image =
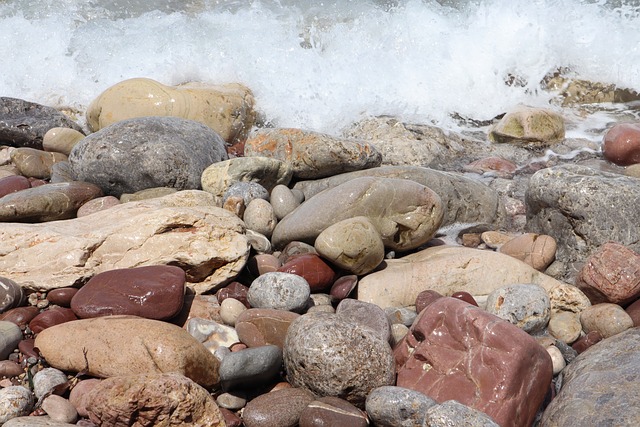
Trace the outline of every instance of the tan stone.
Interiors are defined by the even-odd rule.
[[[214,386],[219,383],[218,370],[219,364],[218,359],[186,331],[180,327],[165,322],[131,316],[108,316],[68,322],[47,328],[37,335],[35,345],[50,366],[65,371],[79,372],[85,370],[89,375],[105,378],[121,375],[154,374],[177,372],[206,387]]]
[[[72,149],[79,141],[85,137],[81,132],[71,128],[61,127],[48,129],[43,138],[43,147],[45,151],[61,153],[68,156]]]
[[[555,257],[557,245],[555,239],[547,235],[541,235],[534,233],[526,233],[509,240],[500,247],[500,252],[520,260],[528,264],[539,271],[544,271],[553,261]]]
[[[603,83],[565,77],[559,74],[546,78],[544,82],[547,90],[559,92],[559,96],[562,106],[570,106],[578,104],[586,104],[612,102],[623,103],[640,100],[640,95],[637,91],[630,89],[620,88],[612,84]]]
[[[112,269],[154,265],[178,265],[186,271],[188,286],[199,294],[222,285],[234,278],[243,268],[250,253],[243,223],[233,214],[213,206],[213,195],[202,191],[187,190],[160,198],[122,204],[81,218],[38,224],[0,223],[0,276],[10,278],[28,289],[42,291],[84,283],[95,274]]]
[[[490,248],[494,249],[498,249],[504,244],[514,238],[514,236],[510,234],[497,231],[486,231],[481,234],[481,238],[482,242],[486,244]]]
[[[149,199],[165,196],[179,191],[175,188],[163,187],[155,187],[141,190],[134,193],[125,193],[120,196],[120,202],[124,203]]]
[[[222,197],[227,189],[237,182],[255,182],[263,186],[267,191],[271,191],[276,185],[288,185],[292,177],[293,171],[291,165],[280,160],[266,157],[239,157],[217,162],[211,165],[204,170],[201,177],[201,181],[202,189],[217,196]]]
[[[11,151],[11,159],[23,176],[41,179],[49,179],[51,176],[51,169],[54,163],[67,160],[67,156],[63,154],[55,152],[52,153],[32,148],[25,147],[21,147]]]
[[[591,306],[580,313],[580,322],[585,333],[596,331],[604,338],[608,338],[633,327],[633,320],[630,316],[623,308],[616,304],[608,303],[602,303]]]
[[[489,130],[489,141],[500,143],[522,144],[538,146],[547,146],[552,143],[561,141],[565,138],[564,120],[561,115],[551,110],[521,106],[506,114],[496,125]]]
[[[215,130],[229,144],[244,140],[255,121],[254,99],[250,90],[241,84],[209,85],[201,83],[188,83],[177,86],[166,86],[154,80],[143,78],[135,78],[120,82],[104,91],[90,105],[87,111],[87,124],[94,132],[116,122],[129,118],[151,116],[171,116],[198,121]]]

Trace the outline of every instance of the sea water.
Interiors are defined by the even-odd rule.
[[[266,120],[276,126],[296,127],[335,134],[351,123],[368,116],[392,115],[406,121],[438,125],[448,129],[459,129],[461,117],[485,122],[521,104],[560,109],[549,102],[556,95],[540,88],[543,77],[561,68],[580,78],[640,90],[640,0],[567,0],[323,0],[244,0],[0,0],[0,96],[16,97],[56,107],[71,107],[82,111],[101,91],[122,80],[135,77],[147,77],[172,85],[194,80],[212,83],[240,82],[250,87]],[[571,117],[570,133],[601,138],[592,128],[601,130],[614,119],[611,113],[627,106],[605,105],[588,114],[562,110]]]

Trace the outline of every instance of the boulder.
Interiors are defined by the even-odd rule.
[[[489,141],[500,143],[522,144],[537,147],[546,147],[553,143],[562,141],[565,136],[564,120],[561,115],[551,110],[531,107],[520,106],[504,115],[497,124],[492,127],[489,132]]]

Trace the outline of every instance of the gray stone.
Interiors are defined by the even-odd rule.
[[[640,363],[640,328],[633,328],[595,344],[572,361],[563,371],[563,384],[559,393],[546,409],[540,425],[543,427],[598,426],[633,427],[640,425],[640,406],[636,403],[640,393]]]
[[[62,371],[54,368],[46,368],[34,374],[33,381],[33,390],[37,399],[40,399],[55,388],[58,385],[66,383],[68,379]]]
[[[383,386],[373,389],[366,399],[366,411],[375,426],[386,427],[410,427],[426,425],[427,410],[437,404],[437,402],[424,394],[407,388],[392,386]]]
[[[72,169],[70,163],[67,161],[61,161],[53,164],[51,168],[51,173],[49,181],[51,183],[56,183],[71,182],[75,180],[74,178]]]
[[[282,351],[278,346],[272,345],[265,345],[257,347],[250,348],[230,353],[223,358],[219,370],[220,378],[222,387],[225,391],[248,387],[250,388],[266,384],[275,379],[281,371],[283,359]]]
[[[259,198],[268,201],[269,199],[269,193],[265,187],[256,182],[237,182],[233,184],[224,192],[222,200],[223,204],[231,197],[239,197],[243,199],[245,207],[254,199]]]
[[[301,276],[289,273],[279,272],[269,272],[260,276],[254,280],[249,288],[247,299],[252,308],[268,308],[280,310],[299,312],[305,308],[309,299],[310,293],[310,288],[308,282]]]
[[[636,178],[610,173],[597,171],[588,167],[575,165],[562,165],[541,170],[532,175],[526,195],[527,215],[527,229],[534,232],[551,235],[556,239],[558,247],[556,258],[563,261],[566,267],[558,278],[571,282],[589,256],[605,243],[609,241],[620,243],[637,252],[640,251],[640,212],[637,208],[640,204],[640,187]]]
[[[10,386],[5,388],[0,389],[0,424],[6,423],[10,419],[26,415],[32,410],[34,403],[34,398],[30,390],[22,386]]]
[[[216,399],[216,403],[221,407],[234,411],[242,408],[246,405],[247,401],[245,394],[242,392],[230,393],[226,392],[220,394]]]
[[[279,220],[281,219],[298,207],[301,203],[291,189],[284,185],[276,185],[271,192],[270,200],[277,218]]]
[[[19,326],[13,322],[7,321],[0,321],[0,360],[4,360],[17,348],[18,344],[23,338],[22,333]]]
[[[452,426],[461,427],[499,427],[499,425],[489,416],[482,412],[462,404],[454,400],[450,400],[429,408],[427,412],[427,420],[426,424],[430,427],[448,427]]]
[[[250,201],[246,207],[243,217],[246,227],[267,237],[270,237],[277,223],[277,219],[272,206],[268,201],[261,199],[255,199]]]
[[[417,313],[415,307],[388,307],[384,310],[389,320],[392,325],[399,324],[409,327],[417,317]]]
[[[336,316],[361,327],[369,330],[375,334],[383,341],[389,341],[391,337],[391,326],[388,318],[385,312],[377,305],[354,299],[347,298],[342,300],[336,308]]]
[[[88,136],[75,145],[68,157],[76,179],[93,183],[99,186],[105,194],[118,197],[123,193],[133,193],[147,188],[162,187],[169,187],[181,190],[201,188],[201,176],[203,171],[213,163],[227,159],[225,143],[217,133],[203,124],[193,121],[170,117],[142,117],[117,122]]]
[[[543,287],[535,284],[516,284],[504,286],[493,291],[488,295],[486,303],[486,311],[512,323],[528,333],[539,332],[544,329],[549,321],[551,309],[549,296]]]
[[[0,313],[4,312],[15,307],[21,306],[25,299],[25,294],[23,288],[19,284],[12,280],[4,277],[0,277]],[[1,356],[0,359],[4,359]]]

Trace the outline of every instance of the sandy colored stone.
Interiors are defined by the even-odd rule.
[[[54,163],[67,160],[67,155],[55,152],[48,152],[37,149],[25,147],[21,147],[12,151],[11,156],[13,164],[17,166],[21,175],[41,179],[49,179],[51,175],[51,169]]]
[[[591,306],[580,313],[580,322],[585,333],[596,331],[605,339],[618,334],[628,329],[633,328],[633,320],[630,316],[623,308],[616,304],[608,303],[602,303]]]
[[[509,112],[493,127],[489,130],[489,141],[500,143],[509,143],[528,144],[536,146],[547,146],[554,142],[558,142],[564,139],[565,133],[563,117],[556,112],[546,109],[521,106]]]
[[[509,240],[500,247],[500,252],[511,256],[528,264],[539,271],[543,271],[552,263],[555,258],[556,248],[556,243],[552,236],[545,235],[541,235],[534,233],[526,233]]]
[[[105,378],[121,375],[154,374],[177,372],[206,387],[214,386],[219,382],[218,371],[219,361],[205,347],[182,328],[165,322],[131,316],[110,316],[106,317],[79,320],[50,327],[38,334],[35,343],[48,364],[61,370],[76,372],[86,370],[88,375]]]
[[[85,282],[97,273],[113,269],[162,264],[179,265],[187,274],[187,286],[200,293],[216,288],[229,281],[241,271],[249,255],[249,245],[244,234],[244,224],[234,215],[213,205],[213,196],[207,192],[193,190],[179,192],[160,198],[124,204],[80,218],[43,224],[0,224],[0,276],[9,278],[31,290],[46,290],[77,285]]]
[[[249,181],[258,183],[270,192],[276,185],[288,185],[292,177],[293,171],[291,165],[280,160],[272,158],[255,156],[256,157],[238,157],[218,162],[211,165],[204,170],[201,177],[201,182],[203,190],[211,193],[217,196],[222,197],[227,189],[235,183]]]
[[[75,129],[62,127],[57,127],[48,130],[43,137],[43,147],[44,151],[61,153],[68,156],[75,144],[85,137],[85,135]]]

